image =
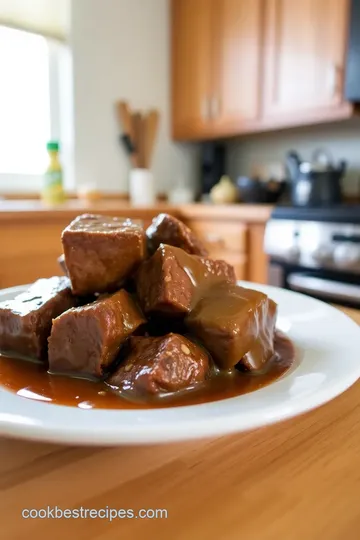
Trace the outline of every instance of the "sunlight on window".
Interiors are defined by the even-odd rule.
[[[44,171],[47,162],[46,151],[46,143],[50,138],[50,107],[49,84],[49,54],[47,41],[43,37],[12,29],[0,27],[0,173],[25,174],[40,174]]]

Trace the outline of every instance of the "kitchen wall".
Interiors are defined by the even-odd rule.
[[[328,149],[335,160],[344,159],[349,162],[349,170],[344,180],[344,191],[348,196],[359,195],[360,161],[360,125],[359,123],[352,125],[334,124],[296,130],[277,132],[251,136],[243,139],[234,140],[228,143],[228,173],[234,179],[241,174],[251,174],[254,167],[283,160],[286,153],[289,149],[296,149],[304,159],[311,159],[312,152],[317,148]]]
[[[77,184],[94,185],[103,191],[127,191],[128,159],[118,142],[119,132],[114,111],[114,102],[118,99],[126,99],[136,108],[157,107],[161,112],[161,127],[153,163],[153,169],[160,191],[167,190],[180,174],[191,185],[195,186],[198,180],[198,146],[173,144],[170,140],[170,102],[169,95],[170,43],[169,0],[73,0],[72,5],[72,37],[74,80],[75,168]]]

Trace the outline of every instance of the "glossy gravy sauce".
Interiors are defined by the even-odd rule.
[[[274,382],[286,373],[295,362],[295,349],[293,343],[281,333],[277,333],[275,340],[275,354],[262,373],[252,374],[248,372],[241,372],[235,369],[230,372],[214,372],[205,383],[193,389],[153,398],[146,396],[141,400],[128,394],[121,394],[110,388],[106,383],[49,374],[43,364],[36,363],[0,354],[0,385],[7,390],[25,398],[60,405],[72,406],[84,409],[137,409],[156,408],[198,404],[225,399],[254,391]]]

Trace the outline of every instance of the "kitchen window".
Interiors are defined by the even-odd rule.
[[[73,144],[72,113],[71,55],[68,47],[64,44],[46,38],[40,35],[0,26],[0,193],[37,192],[41,189],[43,173],[47,165],[46,142],[51,139],[59,140],[61,145],[61,155],[67,189],[73,187],[72,174],[72,148]]]

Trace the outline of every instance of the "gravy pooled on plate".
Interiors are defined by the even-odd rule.
[[[54,404],[78,407],[84,409],[136,409],[157,408],[200,404],[234,397],[260,389],[272,383],[281,377],[290,369],[294,362],[295,353],[293,343],[285,336],[275,333],[275,355],[269,362],[265,370],[259,373],[243,372],[236,369],[229,371],[220,371],[205,380],[203,384],[184,390],[171,393],[141,395],[125,391],[119,393],[111,388],[106,382],[100,381],[96,382],[78,378],[49,374],[44,364],[30,362],[15,358],[0,355],[0,384],[9,391],[26,398]]]

